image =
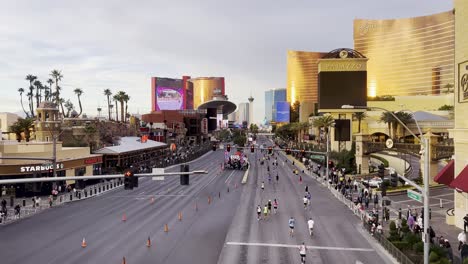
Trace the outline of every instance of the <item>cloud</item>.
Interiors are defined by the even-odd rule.
[[[390,18],[423,15],[445,11],[451,9],[453,4],[438,0],[425,1],[423,5],[417,0],[376,1],[370,0],[358,0],[350,4],[349,0],[309,1],[304,0],[286,1],[247,0],[227,1],[191,1],[187,0],[157,1],[57,1],[48,0],[36,1],[4,1],[0,13],[0,78],[5,101],[1,111],[17,111],[19,99],[16,89],[29,85],[23,78],[28,74],[35,74],[44,82],[52,69],[61,69],[64,75],[64,97],[77,101],[72,90],[78,87],[84,90],[83,99],[85,112],[95,114],[96,108],[106,104],[102,91],[107,88],[114,91],[125,90],[131,97],[129,107],[132,112],[146,113],[150,110],[150,76],[178,77],[182,75],[201,76],[226,76],[227,93],[236,103],[245,102],[251,93],[255,99],[255,120],[260,121],[264,116],[264,90],[286,86],[286,53],[287,49],[318,51],[327,51],[340,47],[352,47],[352,22],[354,18]]]

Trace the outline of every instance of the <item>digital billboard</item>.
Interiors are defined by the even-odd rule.
[[[341,105],[348,105],[367,106],[367,71],[335,71],[325,72],[323,71],[319,73],[319,109],[341,109]]]
[[[183,88],[165,87],[156,86],[156,95],[157,103],[156,108],[158,111],[161,110],[179,110],[184,109],[184,92]]]
[[[290,121],[290,106],[289,102],[276,102],[276,122],[284,122],[289,123]]]

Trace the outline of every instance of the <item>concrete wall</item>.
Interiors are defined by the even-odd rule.
[[[405,168],[408,168],[409,164],[408,162],[402,159],[400,159],[396,157],[391,156],[377,153],[375,153],[371,155],[374,155],[383,158],[387,160],[389,164],[389,167],[393,168],[399,175],[404,175],[405,173]],[[376,163],[381,161],[376,160],[371,158],[371,161],[376,162]]]

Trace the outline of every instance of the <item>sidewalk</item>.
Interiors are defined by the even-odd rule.
[[[450,208],[444,208],[436,211],[432,211],[430,223],[436,233],[436,237],[442,236],[450,242],[454,258],[453,264],[461,264],[460,252],[458,250],[458,235],[462,230],[460,228],[446,224],[445,220],[445,215]],[[361,215],[352,201],[344,198],[342,194],[338,192],[333,188],[329,188],[336,198],[340,200],[344,203],[358,216],[362,219],[370,212],[372,212],[373,206],[372,201],[366,211],[366,215]],[[308,171],[303,163],[291,156],[287,155],[286,157],[290,162],[294,161],[295,165],[306,174],[316,179],[320,183],[325,186],[329,184],[323,179],[326,177],[320,177],[309,171]],[[389,222],[397,219],[398,217],[398,210],[389,206],[390,212],[390,221],[383,224],[384,233],[389,233]],[[380,203],[377,210],[379,213],[379,218],[382,219],[382,209],[381,205],[382,197],[379,198]],[[402,214],[404,218],[406,214],[406,208],[402,208]],[[312,163],[316,166],[318,164]],[[445,213],[441,212],[445,210]]]
[[[16,198],[14,201],[14,205],[13,207],[10,206],[10,201],[6,199],[8,204],[7,207],[7,217],[2,219],[0,225],[5,225],[21,219],[29,217],[50,208],[62,205],[66,203],[82,200],[97,196],[120,187],[123,186],[123,180],[115,179],[106,182],[88,186],[81,190],[77,190],[76,193],[71,192],[67,192],[61,193],[53,200],[52,206],[50,206],[49,201],[49,196],[40,196],[40,202],[38,207],[33,205],[32,197],[26,198]],[[14,208],[18,203],[21,207],[20,212],[20,217],[18,218],[15,214]],[[23,199],[26,203],[26,206],[23,206]]]

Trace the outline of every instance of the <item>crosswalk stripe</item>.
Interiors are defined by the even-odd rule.
[[[276,247],[293,248],[297,248],[301,245],[282,244],[266,243],[260,243],[232,242],[226,242],[227,245],[242,246],[250,246],[271,247]],[[368,248],[361,248],[343,247],[339,247],[319,246],[307,246],[306,245],[307,249],[328,250],[354,251],[369,252],[375,251],[374,249]]]

